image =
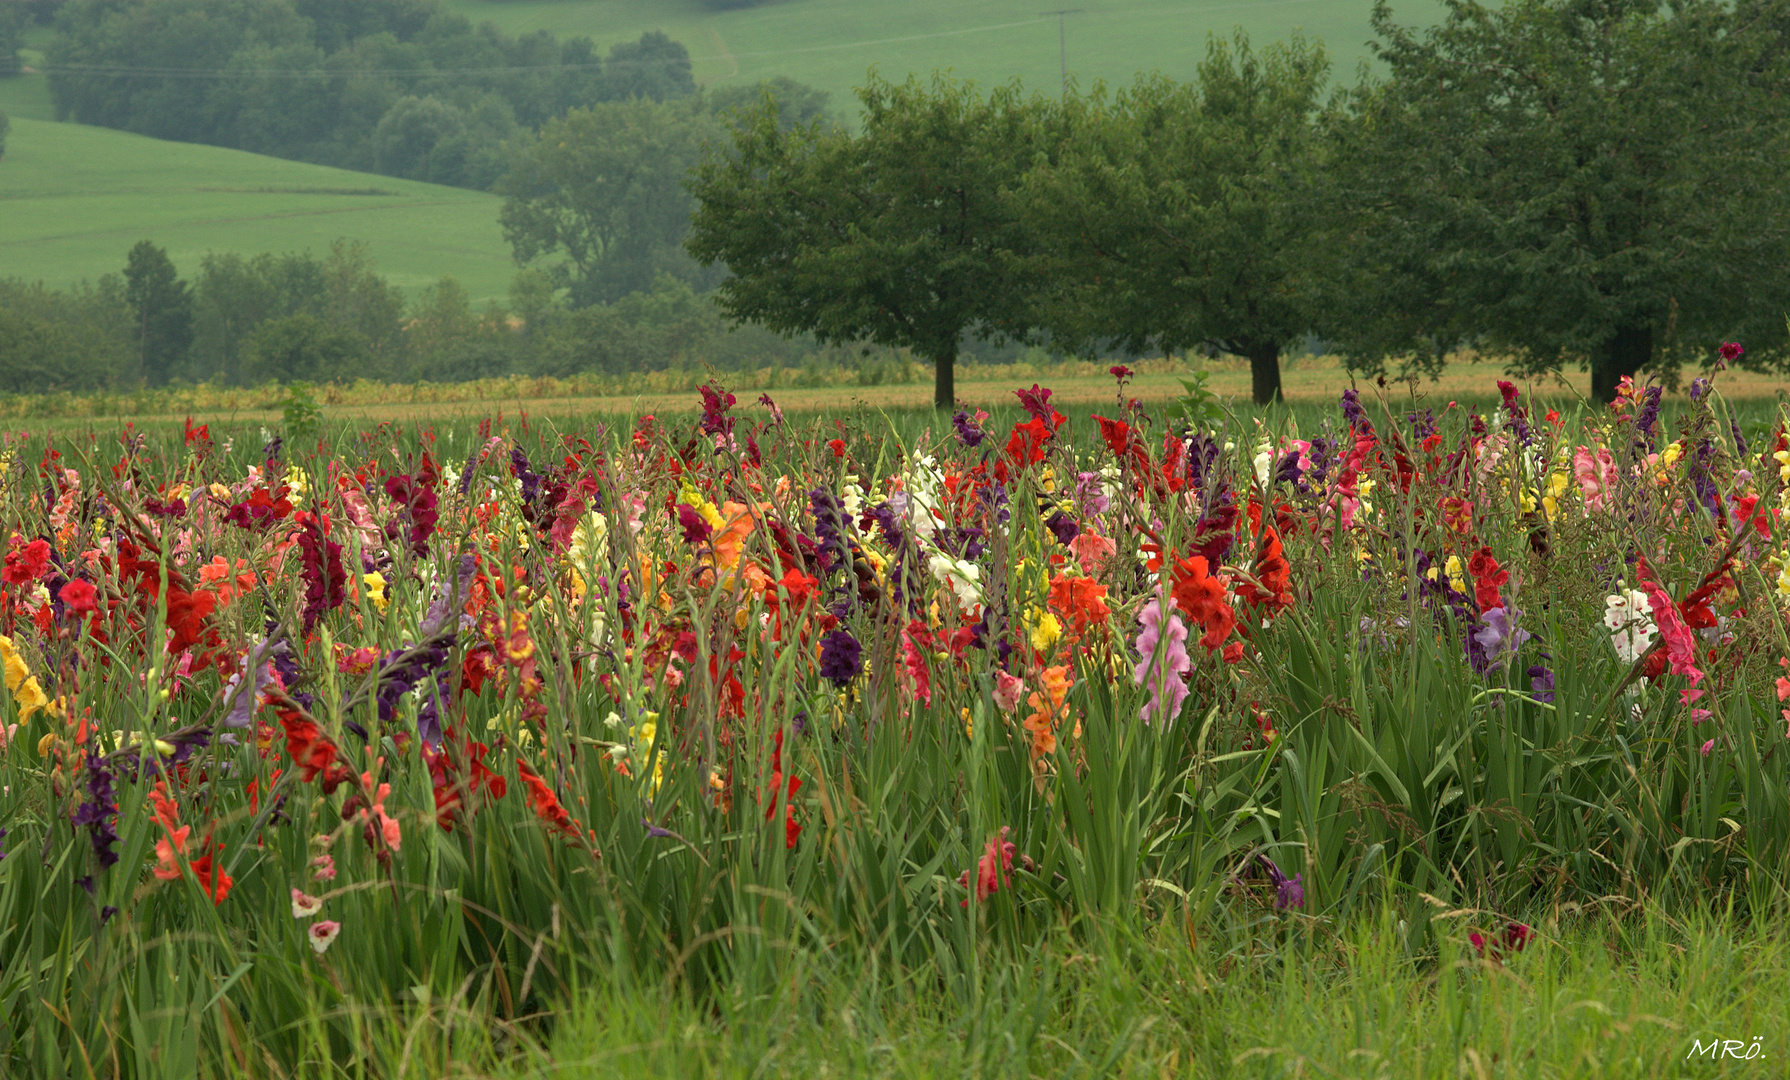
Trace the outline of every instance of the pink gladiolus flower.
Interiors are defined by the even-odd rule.
[[[1116,551],[1115,544],[1111,539],[1088,530],[1082,530],[1070,543],[1070,549],[1084,573],[1090,576],[1097,576]]]
[[[332,920],[322,920],[312,924],[308,929],[307,934],[311,946],[316,954],[321,955],[327,950],[339,934],[341,928],[339,922]]]
[[[1644,558],[1637,558],[1636,569],[1640,584],[1648,599],[1655,623],[1664,640],[1671,672],[1688,678],[1694,687],[1705,675],[1696,665],[1696,649],[1692,632],[1668,593],[1651,573]]]
[[[332,855],[324,854],[313,859],[311,864],[314,868],[313,876],[315,880],[322,881],[333,880],[337,874]]]
[[[1186,646],[1188,630],[1176,611],[1170,609],[1166,623],[1163,618],[1161,598],[1157,597],[1145,605],[1139,616],[1143,626],[1135,642],[1140,658],[1134,667],[1134,683],[1150,687],[1150,700],[1140,709],[1140,718],[1147,723],[1158,721],[1167,724],[1177,717],[1189,691],[1183,677],[1192,669]]]
[[[1609,506],[1617,476],[1617,469],[1611,454],[1607,448],[1599,448],[1594,456],[1588,448],[1581,446],[1575,452],[1573,460],[1575,478],[1579,486],[1586,511],[1601,511]]]
[[[1024,684],[1022,680],[1004,671],[996,671],[996,686],[993,694],[996,705],[1004,712],[1012,712],[1016,709],[1024,690]]]
[[[1702,756],[1707,757],[1709,756],[1715,744],[1715,739],[1711,738],[1702,745],[1701,750]]]
[[[291,888],[291,902],[293,917],[297,919],[312,917],[320,912],[322,905],[322,899],[310,895],[297,888]]]

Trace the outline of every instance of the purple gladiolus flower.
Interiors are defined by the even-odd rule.
[[[958,410],[953,416],[952,421],[959,439],[968,448],[975,448],[979,446],[986,436],[985,432],[972,421],[966,410]]]
[[[1049,424],[1053,410],[1048,401],[1052,393],[1049,388],[1041,388],[1036,382],[1031,389],[1014,391],[1023,409],[1033,418],[1047,424]]]
[[[1526,673],[1531,679],[1531,694],[1538,701],[1551,704],[1555,699],[1555,677],[1553,672],[1541,663],[1528,667]]]
[[[1068,545],[1073,541],[1080,531],[1079,526],[1070,516],[1058,510],[1045,520],[1044,524],[1053,534],[1060,544]]]
[[[1276,890],[1275,908],[1281,910],[1304,906],[1305,898],[1302,882],[1302,872],[1289,879],[1266,853],[1258,856]]]
[[[106,760],[96,753],[90,751],[87,756],[86,798],[71,815],[71,822],[77,827],[88,828],[96,862],[103,871],[119,861],[119,855],[111,849],[119,839],[113,825],[116,803],[113,787],[113,774]]]
[[[861,645],[846,629],[838,628],[821,637],[820,674],[842,689],[851,683],[861,671]]]
[[[1663,392],[1660,386],[1649,386],[1644,393],[1643,406],[1636,422],[1636,428],[1646,437],[1650,446],[1660,410],[1660,403]]]
[[[289,650],[283,640],[270,637],[251,647],[245,655],[239,673],[231,679],[231,705],[221,722],[222,726],[230,728],[247,728],[251,726],[260,693],[270,681],[268,673],[268,658],[275,653]]]
[[[698,545],[707,541],[712,531],[711,525],[695,508],[686,503],[680,503],[675,513],[685,541],[692,545]]]
[[[1365,411],[1359,402],[1359,392],[1352,388],[1342,392],[1341,399],[1341,410],[1352,431],[1357,429],[1367,422]]]
[[[1498,666],[1509,656],[1513,656],[1521,645],[1533,636],[1515,625],[1521,616],[1521,612],[1505,606],[1491,609],[1483,613],[1483,626],[1471,635],[1480,648],[1486,672]]]

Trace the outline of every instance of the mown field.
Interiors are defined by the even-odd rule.
[[[1051,91],[1061,84],[1059,25],[1048,4],[1017,4],[1009,0],[785,0],[748,6],[730,6],[697,0],[614,0],[602,3],[555,0],[448,0],[448,6],[476,21],[488,19],[513,34],[545,28],[563,36],[590,35],[602,46],[660,29],[689,47],[699,83],[731,86],[784,74],[831,92],[834,107],[856,111],[852,92],[872,66],[887,80],[944,69],[987,85],[1020,77],[1027,86]],[[1084,88],[1099,78],[1111,84],[1127,83],[1140,71],[1159,70],[1175,78],[1189,79],[1204,53],[1208,34],[1227,36],[1240,25],[1257,44],[1284,39],[1296,30],[1326,43],[1338,74],[1352,80],[1357,63],[1368,56],[1370,0],[1142,0],[1088,0],[1054,7],[1080,9],[1064,24],[1070,72]],[[1412,24],[1432,22],[1440,5],[1407,0],[1394,6],[1395,15]]]
[[[164,141],[97,127],[14,118],[0,172],[0,276],[40,281],[54,288],[122,269],[130,246],[146,238],[166,247],[177,268],[190,279],[206,252],[314,251],[322,255],[339,238],[365,241],[380,273],[411,295],[448,273],[460,280],[476,304],[505,297],[515,268],[496,220],[500,199],[491,194],[282,160],[230,149]]]

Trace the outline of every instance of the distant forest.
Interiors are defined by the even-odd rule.
[[[212,144],[290,159],[489,191],[506,173],[510,145],[573,108],[640,98],[661,102],[695,95],[688,50],[658,31],[612,47],[601,57],[590,38],[557,39],[546,31],[515,37],[444,10],[436,0],[158,0],[154,3],[69,0],[32,9],[58,29],[45,57],[57,117],[171,140]],[[709,108],[743,103],[756,93],[744,87],[708,103]]]

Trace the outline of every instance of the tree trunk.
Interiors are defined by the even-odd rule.
[[[954,363],[957,350],[954,342],[939,350],[932,358],[935,365],[935,409],[949,411],[955,409],[954,378]]]
[[[1277,342],[1246,342],[1244,354],[1249,360],[1251,365],[1253,400],[1258,406],[1281,400],[1281,379],[1278,361],[1280,349]]]
[[[1636,375],[1652,358],[1652,330],[1647,327],[1622,326],[1594,349],[1591,360],[1592,394],[1595,400],[1606,403],[1614,400],[1621,377]]]

